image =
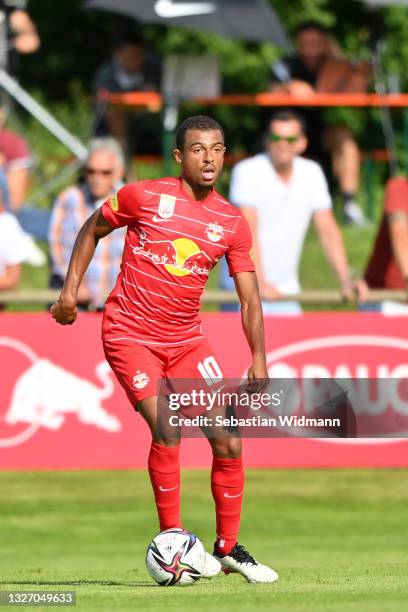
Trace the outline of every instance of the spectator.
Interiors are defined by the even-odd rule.
[[[6,211],[4,206],[0,201],[0,292],[17,288],[20,280],[21,270],[21,264],[24,258],[21,246],[22,233],[17,221],[13,215]]]
[[[379,288],[401,290],[408,290],[408,179],[401,177],[394,177],[389,180],[386,187],[384,211],[375,243],[365,274],[365,280],[370,288]]]
[[[295,40],[297,52],[272,66],[271,91],[288,93],[298,96],[307,96],[317,92],[336,93],[366,91],[368,80],[367,66],[361,65],[353,65],[342,58],[340,50],[330,38],[324,27],[317,22],[310,21],[302,24],[296,30]],[[303,111],[306,120],[309,143],[307,155],[332,171],[338,183],[343,202],[345,218],[347,222],[357,225],[362,225],[366,223],[363,212],[356,201],[359,185],[360,163],[360,152],[353,136],[349,129],[344,126],[324,126],[322,110],[314,108]]]
[[[49,285],[53,288],[62,287],[74,243],[79,230],[85,221],[101,204],[121,187],[125,168],[124,156],[118,143],[112,138],[91,140],[85,168],[85,182],[79,186],[68,187],[57,198],[52,213],[49,232],[49,243],[52,262],[52,274]],[[84,278],[80,294],[80,301],[83,308],[90,309],[101,309],[108,294],[113,287],[118,273],[124,244],[124,229],[113,233],[98,244],[95,255]]]
[[[114,46],[112,59],[98,69],[93,82],[93,93],[97,96],[102,92],[119,93],[131,91],[159,91],[161,78],[159,62],[147,52],[143,38],[137,34],[123,33],[118,38]],[[153,147],[160,148],[160,126],[157,118],[144,111],[130,114],[118,107],[108,105],[102,100],[97,99],[94,131],[99,136],[108,134],[117,139],[128,156],[137,152],[155,152]]]
[[[40,41],[36,27],[25,9],[27,4],[26,0],[0,0],[0,67],[10,72],[14,72],[17,54],[28,54],[36,52],[40,45]]]
[[[15,214],[22,228],[28,233],[41,240],[47,240],[48,228],[50,214],[48,210],[30,207],[26,201],[32,160],[27,143],[23,137],[15,132],[5,127],[8,111],[6,105],[0,105],[0,187],[3,197],[3,202],[7,210]]]
[[[40,45],[40,41],[36,26],[25,9],[27,4],[26,0],[8,0],[7,4],[10,11],[9,20],[9,25],[11,32],[11,36],[12,48],[21,54],[29,54],[37,51]],[[4,6],[6,3],[2,0],[1,4]]]
[[[264,301],[264,312],[294,314],[302,312],[297,302],[283,301],[285,297],[296,295],[300,290],[298,275],[298,266],[306,232],[312,217],[323,249],[338,278],[343,296],[349,299],[356,290],[361,301],[365,299],[366,287],[363,281],[354,282],[350,278],[343,241],[331,208],[332,204],[324,174],[316,162],[300,157],[307,147],[303,118],[292,110],[281,110],[272,115],[266,137],[266,151],[239,163],[234,167],[231,179],[230,201],[241,208],[250,225],[254,242],[254,256],[261,296]],[[224,277],[223,287],[229,288]]]
[[[0,291],[11,290],[17,288],[20,279],[21,269],[21,263],[26,262],[32,265],[39,266],[44,265],[46,259],[44,255],[35,244],[31,237],[23,231],[14,215],[7,211],[4,205],[3,198],[3,193],[0,189]]]
[[[3,170],[6,176],[8,192],[8,199],[7,203],[8,207],[11,211],[16,212],[20,210],[26,200],[29,178],[29,172],[32,164],[32,160],[27,143],[24,138],[15,132],[5,127],[8,112],[5,105],[0,106],[0,166]]]

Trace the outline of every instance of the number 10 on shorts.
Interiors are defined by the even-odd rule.
[[[220,381],[223,377],[221,370],[214,356],[210,355],[203,360],[198,362],[197,367],[199,372],[209,387]]]

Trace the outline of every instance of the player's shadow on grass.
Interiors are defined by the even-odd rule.
[[[126,582],[103,580],[65,580],[59,581],[37,580],[29,580],[25,581],[21,580],[16,581],[10,580],[0,581],[0,585],[9,585],[44,586],[76,586],[89,585],[112,586],[146,587],[156,587],[157,585],[153,583],[142,581],[130,581]]]

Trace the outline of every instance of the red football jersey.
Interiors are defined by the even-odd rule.
[[[199,313],[200,299],[210,271],[222,256],[226,256],[231,275],[238,272],[255,271],[251,256],[252,240],[248,224],[238,209],[213,190],[205,200],[195,201],[183,190],[181,178],[171,178],[148,180],[127,185],[102,205],[102,214],[112,227],[128,226],[120,272],[115,286],[106,302],[103,324],[103,337],[105,341],[126,340],[135,341],[146,345],[175,346],[203,338]]]

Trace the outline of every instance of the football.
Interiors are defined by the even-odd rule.
[[[146,553],[146,566],[150,575],[156,582],[162,586],[185,586],[193,584],[201,577],[205,562],[205,552],[202,542],[193,534],[185,530],[173,528],[162,532],[155,536],[149,544]]]

